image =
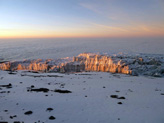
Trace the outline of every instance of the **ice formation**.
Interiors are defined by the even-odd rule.
[[[93,71],[98,71],[116,73],[120,73],[134,75],[145,75],[159,77],[163,77],[164,75],[164,57],[160,56],[150,56],[144,55],[134,56],[119,54],[121,55],[111,55],[113,56],[95,54],[91,53],[82,53],[75,57],[70,58],[70,57],[58,59],[53,59],[41,60],[43,59],[31,60],[16,61],[6,62],[1,62],[0,65],[0,69],[3,70],[8,70],[12,71],[19,70],[30,70],[46,72],[74,72]]]

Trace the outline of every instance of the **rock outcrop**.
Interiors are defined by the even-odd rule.
[[[81,53],[83,54],[79,54],[77,57],[69,58],[70,57],[59,59],[53,59],[41,60],[43,59],[32,60],[16,61],[0,63],[0,69],[3,70],[8,70],[12,71],[17,70],[30,70],[46,72],[73,72],[94,71],[98,71],[116,73],[120,73],[134,75],[146,75],[151,76],[160,77],[164,76],[164,61],[163,57],[156,57],[152,56],[150,57],[142,55],[143,56],[138,56],[118,55],[114,55],[110,56],[106,55],[101,55],[89,53]]]

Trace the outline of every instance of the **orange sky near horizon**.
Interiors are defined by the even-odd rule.
[[[78,0],[80,1],[72,0],[68,1],[64,0],[64,2],[58,1],[49,0],[45,1],[34,0],[25,0],[23,1],[19,0],[15,1],[9,0],[0,0],[0,38],[85,38],[89,37],[93,38],[100,37],[146,37],[164,37],[164,1],[160,0],[152,0],[148,1],[146,0],[140,1],[136,1],[126,0],[123,2],[120,0],[115,1],[113,0],[102,0],[101,2],[98,0]]]
[[[78,30],[80,31],[75,30],[67,29],[69,30],[58,31],[34,30],[18,30],[4,31],[0,31],[0,38],[82,38],[89,37],[87,38],[106,37],[104,38],[117,37],[119,38],[124,37],[164,37],[164,30],[150,30],[146,28],[140,29],[136,29],[138,28],[133,27],[133,29],[125,30],[119,28],[119,29],[111,27],[108,30],[108,27],[102,28],[96,28],[96,26],[93,30],[93,28],[86,30]]]

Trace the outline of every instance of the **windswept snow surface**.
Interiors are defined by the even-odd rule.
[[[41,122],[48,123],[116,123],[164,123],[164,78],[160,78],[140,76],[133,76],[122,74],[115,74],[104,72],[86,72],[70,74],[54,73],[36,73],[25,71],[10,72],[4,71],[0,71],[0,122],[7,122],[11,123],[17,121],[27,123]],[[31,111],[32,114],[27,115],[27,111]],[[50,115],[57,119],[49,119]],[[52,110],[47,110],[47,108],[54,109]]]

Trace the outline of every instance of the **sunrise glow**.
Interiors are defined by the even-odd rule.
[[[164,35],[164,2],[161,0],[151,0],[147,1],[145,0],[141,1],[125,0],[126,1],[118,0],[68,0],[57,1],[55,0],[24,0],[23,2],[20,0],[0,0],[0,38],[42,38],[65,37],[151,37],[163,37]]]

